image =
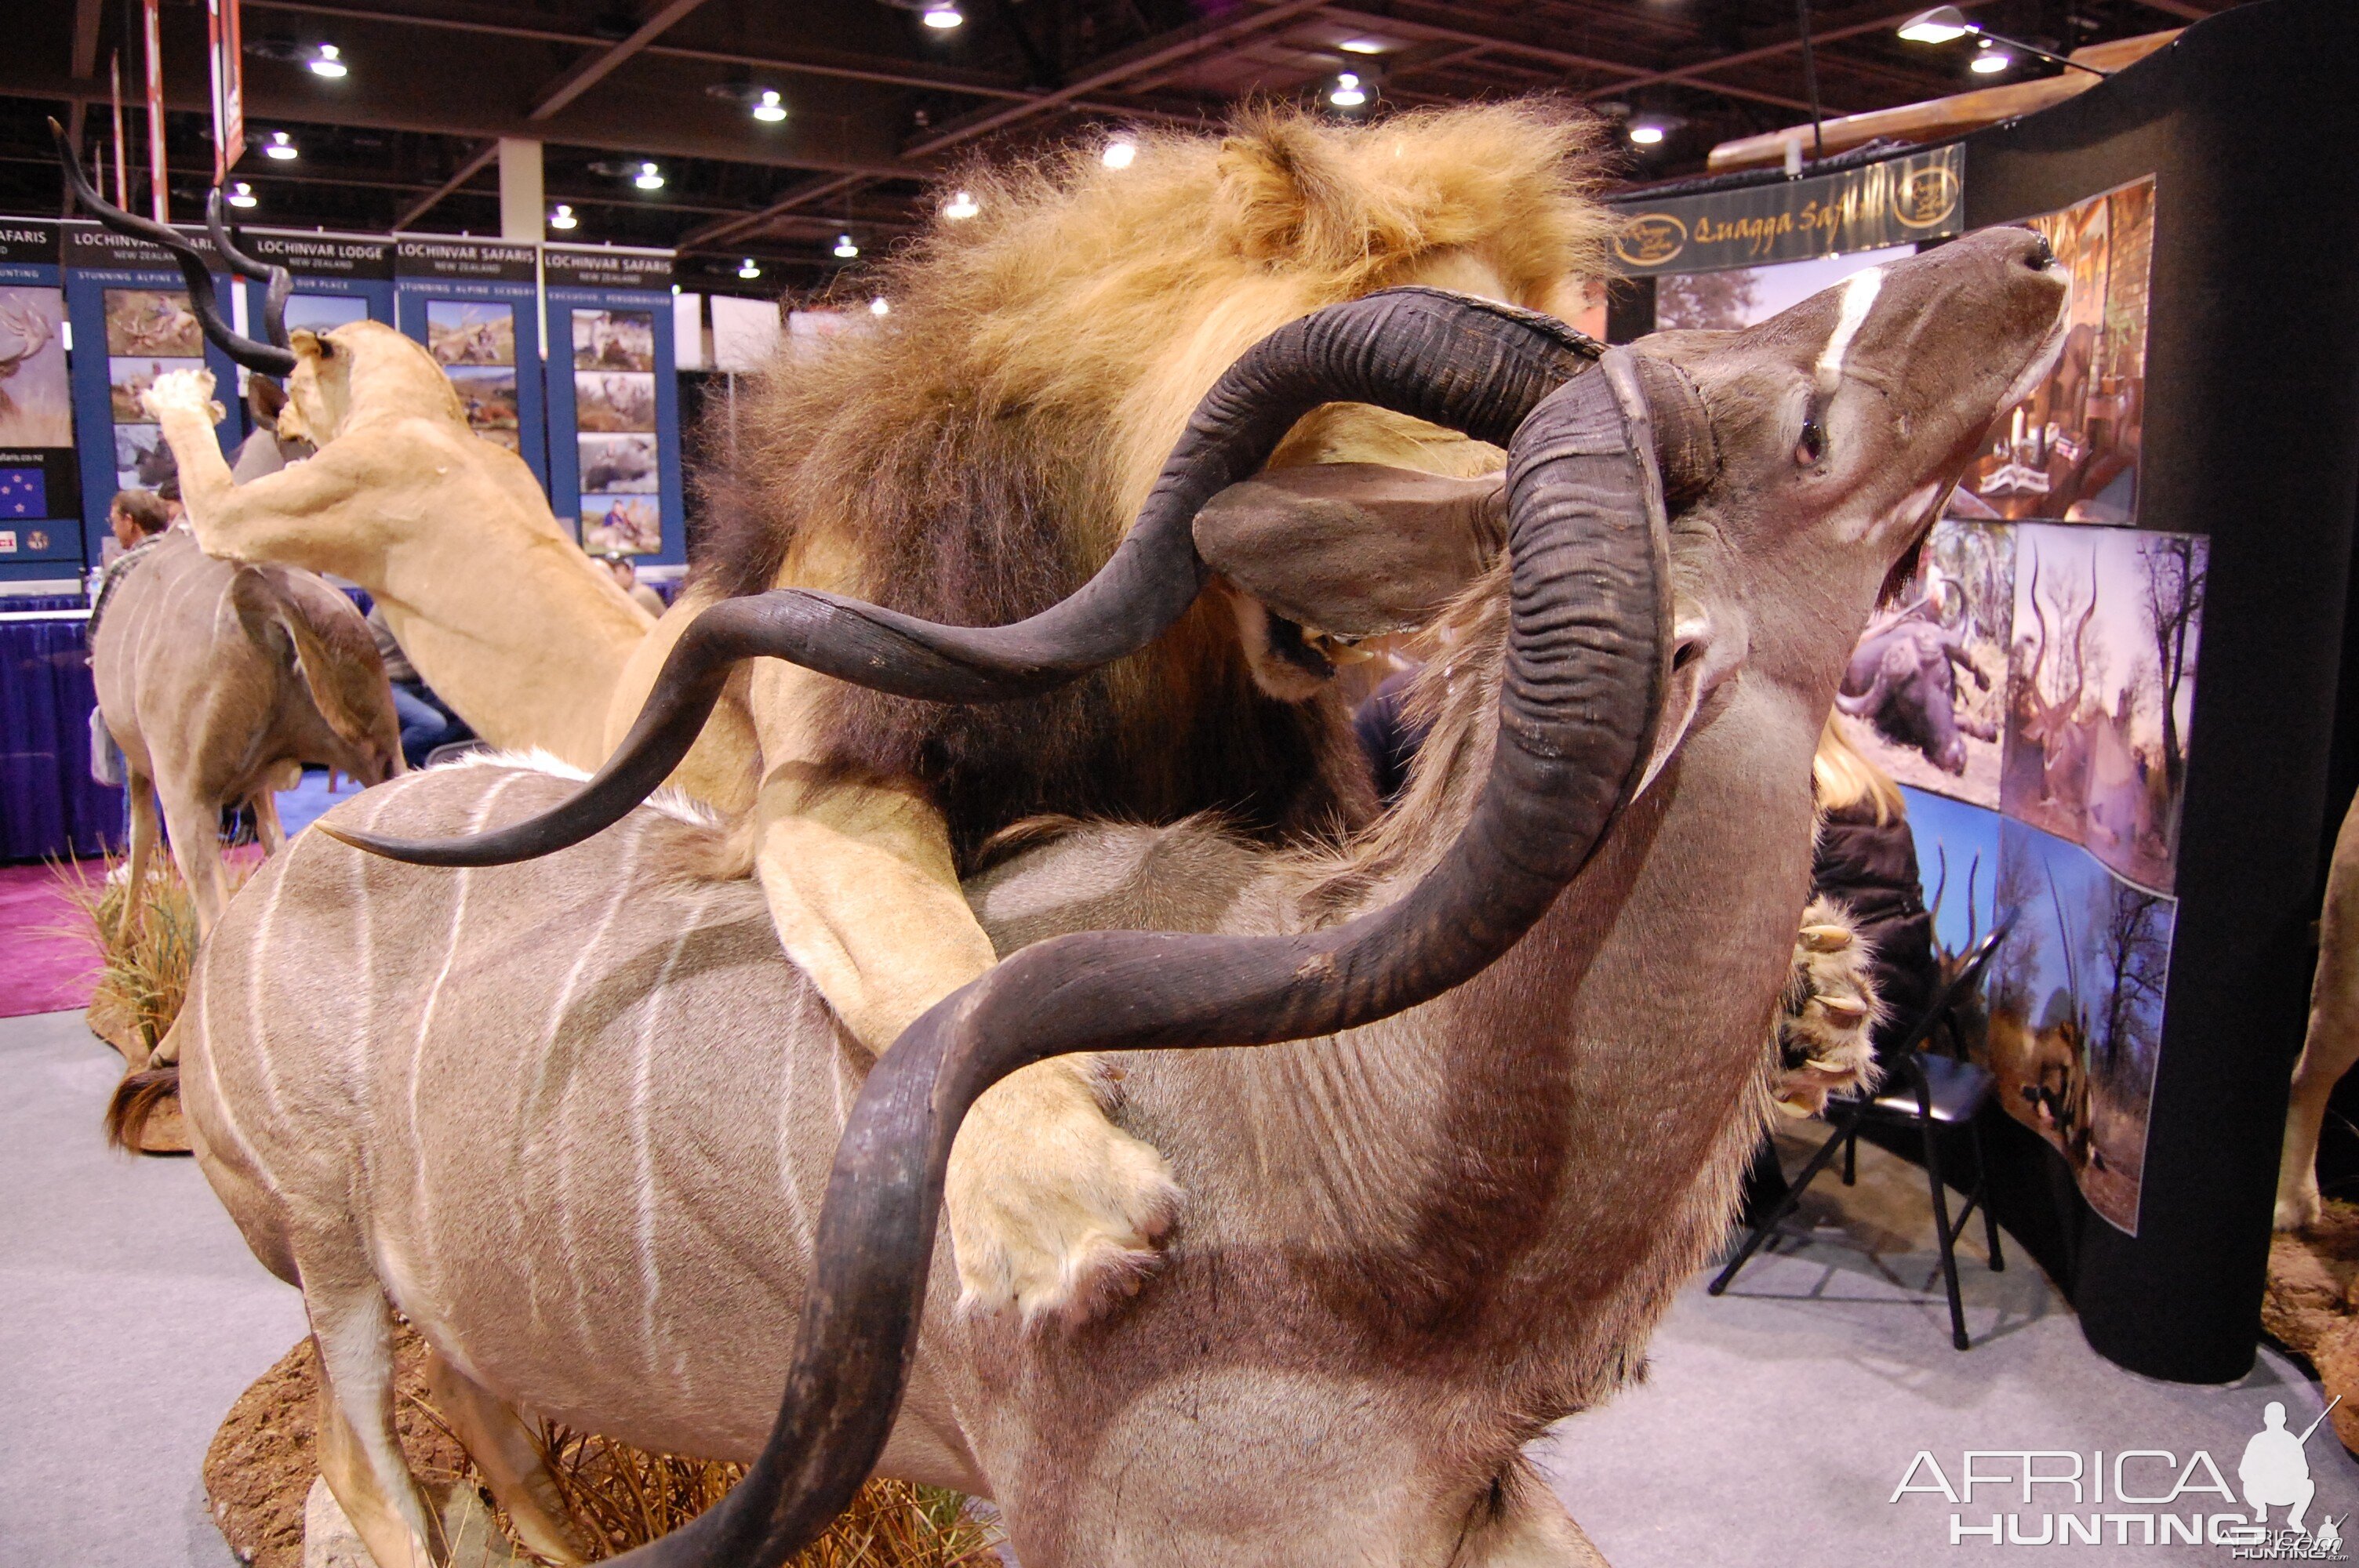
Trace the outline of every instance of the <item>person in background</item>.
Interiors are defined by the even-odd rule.
[[[176,474],[162,481],[154,493],[166,510],[170,524],[177,524],[185,516],[185,509],[181,499],[178,478]]]
[[[172,519],[164,503],[153,492],[136,488],[118,492],[110,504],[108,517],[114,541],[125,553],[168,528]]]
[[[659,620],[664,614],[667,607],[660,595],[650,586],[638,582],[634,558],[618,551],[607,551],[599,557],[633,601]]]
[[[1870,952],[1868,970],[1884,1011],[1872,1037],[1881,1062],[1919,1022],[1939,987],[1939,971],[1933,953],[1931,915],[1925,906],[1914,842],[1898,785],[1850,743],[1836,716],[1830,714],[1811,765],[1821,823],[1813,862],[1811,896],[1837,900],[1850,911],[1856,932]],[[1787,1186],[1771,1141],[1766,1135],[1745,1179],[1745,1218],[1753,1224],[1784,1195]]]
[[[472,729],[453,715],[424,683],[392,633],[380,607],[373,603],[365,620],[385,665],[401,730],[401,744],[406,763],[412,771],[425,766],[428,756],[440,746],[473,738]]]
[[[108,515],[111,535],[103,566],[92,589],[92,612],[86,634],[94,633],[111,587],[136,555],[168,531],[171,520],[162,502],[152,492],[138,488],[119,491],[110,503]],[[105,787],[123,788],[126,778],[124,754],[106,727],[99,709],[93,705],[90,717],[91,775],[94,782]]]

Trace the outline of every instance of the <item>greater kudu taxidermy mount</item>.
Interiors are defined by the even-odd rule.
[[[1810,881],[1812,754],[1853,641],[1988,428],[2053,357],[2066,287],[2038,235],[2009,229],[1878,268],[1742,333],[1669,333],[1603,353],[1548,319],[1428,289],[1384,293],[1303,319],[1244,356],[1203,402],[1133,534],[1087,589],[1034,621],[993,630],[936,627],[830,596],[776,590],[709,610],[680,644],[632,739],[586,785],[513,760],[425,773],[343,807],[239,900],[201,960],[179,1028],[190,1135],[210,1179],[265,1264],[302,1287],[323,1355],[322,1470],[382,1565],[434,1561],[434,1529],[389,1435],[388,1300],[434,1346],[444,1408],[535,1546],[566,1551],[517,1410],[657,1447],[756,1460],[724,1503],[629,1563],[774,1565],[810,1541],[873,1470],[991,1495],[1031,1568],[1292,1563],[1594,1564],[1596,1553],[1519,1454],[1545,1423],[1603,1399],[1636,1371],[1652,1323],[1721,1237],[1769,1106],[1770,1025]],[[1324,855],[1243,845],[1201,822],[1164,828],[1049,824],[966,888],[1006,961],[927,1013],[875,1066],[780,953],[753,884],[701,874],[726,829],[661,798],[644,806],[735,657],[773,655],[934,700],[1016,700],[1156,636],[1207,580],[1201,531],[1231,579],[1333,630],[1385,606],[1349,586],[1343,534],[1238,523],[1285,514],[1283,471],[1231,492],[1306,408],[1364,400],[1507,445],[1504,554],[1455,599],[1451,650],[1425,680],[1438,719],[1401,807],[1358,844]],[[1027,1325],[929,1294],[946,1162],[962,1114],[993,1081],[1048,1054],[1123,1052],[1124,1123],[1169,1153],[1189,1199],[1163,1267],[1099,1320]],[[449,877],[347,852],[330,838],[462,869]],[[1491,510],[1450,501],[1438,527],[1487,526]],[[268,933],[313,957],[261,961]]]
[[[287,383],[273,425],[277,458],[314,455],[274,468],[256,452],[234,473],[218,448],[210,372],[168,372],[144,396],[173,453],[191,527],[207,553],[226,560],[282,565],[342,576],[369,589],[423,680],[480,734],[495,745],[539,749],[587,767],[603,757],[606,709],[622,668],[654,622],[561,529],[520,457],[474,435],[445,372],[425,348],[386,324],[363,319],[321,332],[285,329],[285,272],[245,253],[223,223],[217,191],[208,211],[214,244],[231,266],[270,280],[263,313],[267,343],[240,336],[223,318],[204,254],[176,231],[114,208],[92,189],[60,129],[57,151],[76,200],[103,226],[166,248],[179,267],[205,335],[242,367]]]

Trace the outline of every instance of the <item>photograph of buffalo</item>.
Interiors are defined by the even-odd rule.
[[[510,305],[444,300],[427,301],[427,343],[434,360],[446,366],[514,365],[516,362],[516,331],[514,308]]]
[[[2150,177],[2028,222],[2045,233],[2071,278],[2072,292],[2063,348],[2048,378],[2028,399],[1997,421],[1986,447],[1951,498],[1951,515],[2125,524],[2136,522],[2148,311],[2148,276],[2153,241],[2154,182]]]
[[[574,369],[582,371],[614,371],[652,373],[656,369],[654,316],[647,311],[575,308],[571,314]]]
[[[584,495],[581,501],[582,548],[592,555],[612,552],[635,555],[654,553],[662,547],[660,506],[647,495]]]
[[[0,287],[0,448],[57,448],[73,445],[67,358],[63,344],[65,314],[61,291],[53,287]]]
[[[1656,281],[1656,330],[1736,330],[1756,324],[1866,268],[1913,255],[1914,246],[1899,246],[1745,268],[1731,268],[1704,273],[1659,275]]]
[[[2121,876],[2166,894],[2173,891],[2180,809],[2184,788],[2208,554],[2201,536],[2050,525],[2022,525],[2016,530],[2016,600],[2000,805],[2005,815],[2083,846]]]
[[[107,354],[112,355],[196,358],[203,352],[201,331],[185,290],[104,289],[103,312]]]
[[[656,427],[655,378],[650,373],[578,371],[574,373],[577,429],[585,432],[653,432]]]
[[[176,461],[157,424],[120,424],[114,427],[116,489],[156,490],[177,474]]]
[[[1847,735],[1855,747],[1899,783],[1996,809],[2000,804],[2001,744],[2007,685],[2006,652],[2016,598],[2013,529],[1945,520],[1935,526],[1920,552],[1917,573],[1873,619],[1848,660],[1835,702]]]
[[[647,433],[586,434],[577,437],[580,460],[580,489],[583,492],[623,492],[653,493],[659,490],[656,436]]]
[[[467,422],[475,434],[513,450],[517,449],[520,421],[516,372],[506,366],[451,366],[446,372],[460,398]]]
[[[2014,921],[1995,961],[1988,999],[1988,1062],[2004,1108],[2057,1149],[2070,1163],[2083,1196],[2103,1217],[2130,1235],[2137,1232],[2144,1152],[2161,1035],[2176,901],[2115,877],[2078,846],[2012,821],[2002,824],[1997,906]]]

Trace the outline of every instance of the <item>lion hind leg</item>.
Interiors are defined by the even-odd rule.
[[[945,1198],[964,1307],[1085,1318],[1137,1285],[1176,1214],[1180,1194],[1160,1154],[1109,1119],[1098,1065],[1088,1056],[1065,1056],[1024,1069],[986,1091],[969,1113],[952,1147]],[[880,1054],[925,1010],[992,968],[996,955],[957,882],[945,822],[915,789],[886,783],[823,782],[816,769],[791,761],[770,768],[756,803],[756,867],[782,944],[865,1048]]]
[[[578,1564],[586,1560],[562,1518],[565,1511],[556,1482],[517,1408],[487,1391],[437,1352],[429,1349],[425,1373],[436,1410],[442,1415],[485,1479],[525,1545],[538,1556],[557,1564]]]

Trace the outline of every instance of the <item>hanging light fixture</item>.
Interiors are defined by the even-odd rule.
[[[239,181],[234,183],[225,194],[225,200],[230,206],[240,209],[253,209],[258,205],[258,200],[247,182]]]
[[[882,317],[889,314],[890,308],[887,299],[881,295],[872,299],[869,308],[871,313],[875,316]]]
[[[666,185],[666,180],[658,165],[650,160],[640,163],[638,170],[633,178],[633,183],[639,189],[651,191],[662,189]]]
[[[1108,143],[1102,155],[1102,160],[1104,166],[1112,169],[1121,169],[1128,168],[1134,161],[1136,154],[1136,145],[1125,139],[1117,139]]]
[[[832,253],[839,258],[849,260],[857,257],[860,254],[860,249],[850,233],[846,232],[840,233]]]
[[[1969,63],[1969,69],[1975,73],[1987,75],[2004,72],[2014,63],[2012,55],[2006,51],[1991,46],[1984,39],[1984,46]]]
[[[758,279],[762,275],[762,270],[754,258],[749,256],[743,258],[735,276],[742,279],[748,280]]]
[[[321,42],[308,63],[308,69],[314,74],[326,79],[341,79],[348,76],[348,66],[342,60],[338,46]]]
[[[953,221],[962,221],[979,214],[980,206],[966,189],[958,189],[951,200],[941,208],[941,215],[946,219]]]
[[[1628,139],[1636,146],[1651,146],[1661,144],[1666,138],[1665,127],[1650,122],[1640,122],[1632,124],[1627,131]]]
[[[292,161],[299,157],[299,151],[288,132],[281,130],[269,133],[263,145],[262,150],[268,158],[280,161]]]
[[[1342,108],[1355,108],[1365,104],[1368,97],[1359,74],[1350,71],[1338,73],[1336,84],[1327,95],[1331,104]]]
[[[1966,17],[1956,5],[1938,6],[1912,16],[1899,26],[1897,34],[1904,41],[1931,45],[1945,44],[1970,34],[1980,39],[1984,49],[1996,43],[2068,69],[2077,70],[2101,77],[2110,77],[2114,72],[2070,59],[2007,36],[2000,35]],[[2005,69],[2005,63],[1995,67],[1982,64],[1984,56],[1977,55],[1970,69],[1985,73]]]
[[[752,118],[768,124],[782,122],[788,117],[779,91],[773,89],[763,89],[751,109]]]
[[[962,27],[965,18],[952,0],[939,0],[922,12],[922,20],[928,27],[941,31],[948,31]]]
[[[562,232],[569,232],[578,227],[579,220],[570,204],[559,203],[554,208],[548,220],[549,228]]]

